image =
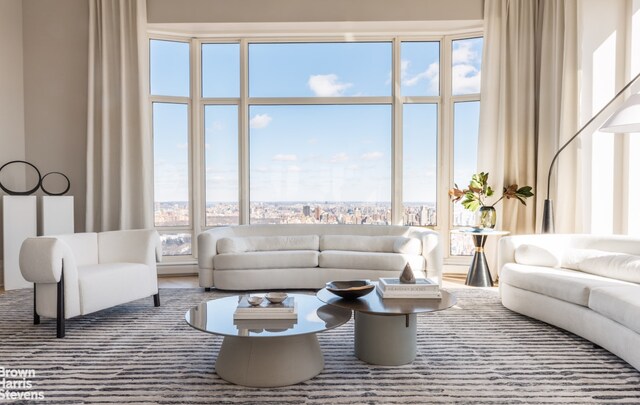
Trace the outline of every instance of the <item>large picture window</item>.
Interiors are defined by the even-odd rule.
[[[475,169],[478,123],[482,37],[439,37],[425,38],[413,37],[353,41],[323,40],[312,41],[241,39],[217,42],[209,39],[152,39],[150,46],[150,83],[154,145],[155,223],[162,236],[165,256],[198,255],[191,243],[196,234],[210,227],[238,224],[401,224],[431,227],[448,236],[450,228],[468,225],[469,214],[448,203],[446,192],[459,178],[468,178]],[[471,245],[464,240],[445,238],[450,257],[471,254]]]

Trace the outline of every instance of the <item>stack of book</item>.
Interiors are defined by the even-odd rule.
[[[246,296],[242,296],[239,301],[236,309],[234,313],[234,320],[241,319],[297,319],[297,309],[294,297],[289,297],[279,304],[273,304],[265,299],[260,305],[252,306],[248,301]]]
[[[264,330],[272,332],[284,331],[293,328],[297,323],[297,319],[234,319],[234,325],[238,328],[240,336],[248,336],[249,332],[256,333],[262,333]]]
[[[380,278],[377,287],[377,291],[383,299],[390,298],[397,298],[434,299],[441,299],[441,295],[439,285],[435,280],[427,278],[417,278],[415,284],[405,284],[400,282],[398,278]]]

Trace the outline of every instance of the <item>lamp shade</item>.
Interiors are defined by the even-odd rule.
[[[619,133],[640,132],[640,94],[633,95],[621,105],[603,125],[600,129],[600,131],[605,132]]]

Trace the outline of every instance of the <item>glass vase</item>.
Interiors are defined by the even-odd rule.
[[[493,229],[496,224],[496,211],[494,207],[488,206],[482,206],[476,211],[475,224],[477,228],[484,229]]]

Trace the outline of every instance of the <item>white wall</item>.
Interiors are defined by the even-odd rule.
[[[628,1],[583,0],[579,3],[580,9],[581,39],[581,97],[580,118],[582,123],[586,122],[602,108],[628,81],[632,77],[633,69],[637,75],[638,67],[632,67],[633,53],[637,53],[638,44],[632,45],[632,32],[639,29],[640,17],[633,18],[633,9],[638,10],[638,0]],[[634,173],[634,163],[637,158],[638,146],[635,147],[636,157],[631,152],[635,141],[626,136],[595,131],[612,112],[615,106],[600,116],[592,127],[584,132],[581,136],[585,176],[581,179],[584,192],[585,209],[584,228],[586,232],[602,234],[621,233],[628,233],[635,227],[630,222],[636,220],[632,213],[637,210],[637,203],[631,203],[633,195],[630,185],[637,185],[640,175]]]
[[[34,164],[44,173],[58,171],[67,175],[72,183],[68,195],[74,195],[75,205],[75,231],[85,231],[86,163],[86,154],[88,63],[88,21],[89,9],[87,0],[59,0],[53,1],[23,0],[25,129],[26,159]]]
[[[2,0],[0,4],[0,165],[12,160],[24,160],[25,155],[24,102],[23,82],[22,15],[22,5],[21,0]],[[12,185],[25,185],[24,171],[21,175],[12,170],[13,176],[2,175],[2,178]],[[0,231],[0,269],[3,256],[2,251],[3,237]],[[2,217],[0,213],[0,230],[2,230]],[[3,278],[0,272],[0,284]],[[1,190],[0,197],[4,194]]]
[[[148,23],[243,23],[266,22],[319,22],[366,21],[423,21],[446,20],[482,20],[484,0],[234,0],[189,0],[188,2],[172,0],[147,0]]]

